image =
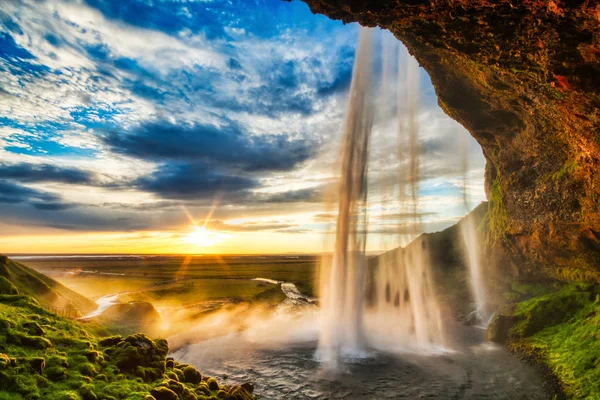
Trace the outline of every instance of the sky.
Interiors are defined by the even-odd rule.
[[[208,0],[30,0],[7,0],[0,11],[0,253],[308,253],[326,251],[333,237],[339,153],[359,27],[312,14],[304,3],[275,0],[214,1]],[[396,115],[386,111],[398,82],[380,76],[372,83],[376,110],[369,171],[369,250],[378,251],[406,243],[414,232],[435,231],[447,227],[483,200],[483,157],[479,147],[462,126],[442,113],[427,73],[420,68],[419,113],[420,138],[419,221],[406,218],[406,204],[398,203],[396,184],[401,163],[395,156]],[[385,32],[377,30],[373,63],[380,66],[398,54],[401,44]],[[467,185],[463,179],[462,155],[468,155]],[[469,201],[466,207],[462,198],[465,187]]]

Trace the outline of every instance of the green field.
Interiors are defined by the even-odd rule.
[[[313,256],[192,256],[80,257],[57,257],[22,259],[22,262],[35,269],[50,276],[69,288],[90,298],[95,299],[104,295],[128,292],[120,300],[125,301],[135,300],[151,302],[157,306],[184,307],[208,301],[218,300],[247,301],[272,297],[274,284],[252,279],[263,278],[294,283],[306,294],[313,295],[317,258]]]

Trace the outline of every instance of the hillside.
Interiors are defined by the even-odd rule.
[[[473,218],[475,226],[481,227],[480,247],[485,239],[485,226],[481,226],[487,223],[488,202],[482,202],[466,216],[455,224],[439,232],[423,234],[403,248],[397,248],[373,258],[369,259],[369,272],[367,276],[367,292],[370,296],[374,295],[373,281],[369,278],[373,277],[381,259],[392,256],[397,260],[403,259],[394,254],[404,251],[410,252],[419,247],[427,247],[429,260],[436,284],[439,289],[437,295],[450,313],[457,316],[463,316],[472,311],[471,299],[469,284],[469,272],[465,260],[465,255],[463,241],[461,234],[461,225],[469,218]]]
[[[59,400],[121,400],[192,400],[220,398],[238,400],[253,399],[249,392],[239,386],[229,387],[221,386],[214,378],[204,377],[194,368],[185,364],[180,364],[166,357],[169,350],[167,341],[163,339],[153,340],[141,333],[124,338],[120,336],[102,337],[103,331],[99,325],[82,323],[60,317],[45,310],[30,296],[17,294],[11,295],[1,294],[0,299],[0,400],[38,399]],[[250,390],[252,386],[244,386]]]
[[[70,313],[70,316],[79,316],[88,313],[96,308],[96,304],[91,300],[69,289],[51,278],[40,273],[26,266],[0,255],[0,289],[8,284],[3,280],[7,280],[15,286],[19,293],[31,296],[43,306],[49,308],[59,313]]]

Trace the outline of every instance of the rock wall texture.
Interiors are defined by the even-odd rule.
[[[335,19],[388,29],[403,42],[431,77],[443,110],[467,128],[480,144],[487,160],[486,189],[489,200],[490,230],[489,243],[496,250],[502,250],[504,268],[520,277],[550,276],[570,280],[600,280],[600,3],[592,0],[405,0],[304,0],[314,13],[321,13]]]

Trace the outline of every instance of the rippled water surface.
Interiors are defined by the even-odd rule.
[[[407,352],[386,353],[374,351],[366,358],[347,364],[343,371],[335,374],[325,373],[315,358],[316,341],[297,341],[283,345],[279,339],[280,331],[262,331],[260,340],[250,339],[242,333],[228,335],[188,345],[179,349],[173,354],[177,360],[194,365],[206,374],[218,377],[228,383],[253,382],[259,395],[264,399],[414,399],[422,398],[441,399],[544,399],[548,398],[543,389],[543,381],[537,372],[501,347],[484,341],[484,331],[477,328],[461,327],[455,327],[453,351],[442,354],[425,356]]]

